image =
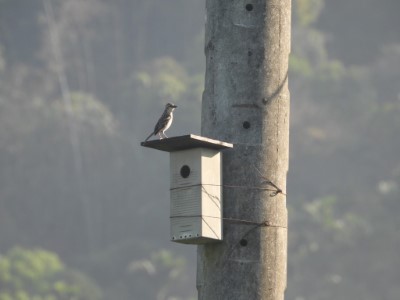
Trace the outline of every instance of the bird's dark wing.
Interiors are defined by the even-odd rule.
[[[171,116],[170,114],[166,114],[164,113],[160,118],[155,126],[154,133],[154,135],[156,135],[166,127],[171,118]]]

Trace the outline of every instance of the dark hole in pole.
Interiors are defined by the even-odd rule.
[[[248,56],[252,56],[252,51],[248,51]]]
[[[247,246],[248,243],[246,239],[241,239],[239,243],[240,243],[240,245],[244,247]]]
[[[243,124],[243,128],[245,129],[249,129],[251,126],[250,122],[246,121],[244,121]]]
[[[181,167],[180,171],[180,175],[184,178],[185,178],[189,177],[190,173],[190,171],[191,171],[189,166],[185,165]]]
[[[251,4],[247,4],[245,7],[247,11],[252,11],[253,9],[253,5]]]

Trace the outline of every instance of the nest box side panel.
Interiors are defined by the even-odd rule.
[[[201,176],[202,190],[201,212],[203,216],[202,221],[202,236],[217,240],[222,240],[222,207],[223,203],[222,198],[222,190],[221,153],[218,151],[210,149],[202,149],[201,166],[202,172]]]

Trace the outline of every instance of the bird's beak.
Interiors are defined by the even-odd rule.
[[[177,105],[172,105],[173,108],[177,108]]]

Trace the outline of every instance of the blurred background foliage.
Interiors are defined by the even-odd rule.
[[[65,300],[78,299],[83,299],[92,300],[101,299],[101,293],[99,288],[85,275],[79,272],[66,268],[57,255],[53,253],[39,249],[27,250],[18,247],[14,247],[8,251],[8,253],[0,258],[0,300],[50,300],[61,299]]]
[[[195,300],[195,248],[169,243],[168,158],[165,154],[140,148],[139,144],[151,131],[166,102],[170,100],[179,105],[170,135],[199,133],[204,71],[203,37],[204,33],[204,1],[192,0],[61,0],[0,0],[0,254],[0,300],[126,299]],[[357,299],[400,299],[400,262],[400,220],[397,215],[399,210],[400,154],[400,42],[398,13],[400,4],[397,0],[335,0],[293,0],[292,54],[290,59],[291,129],[290,169],[288,178],[289,250],[287,299],[302,300]]]

